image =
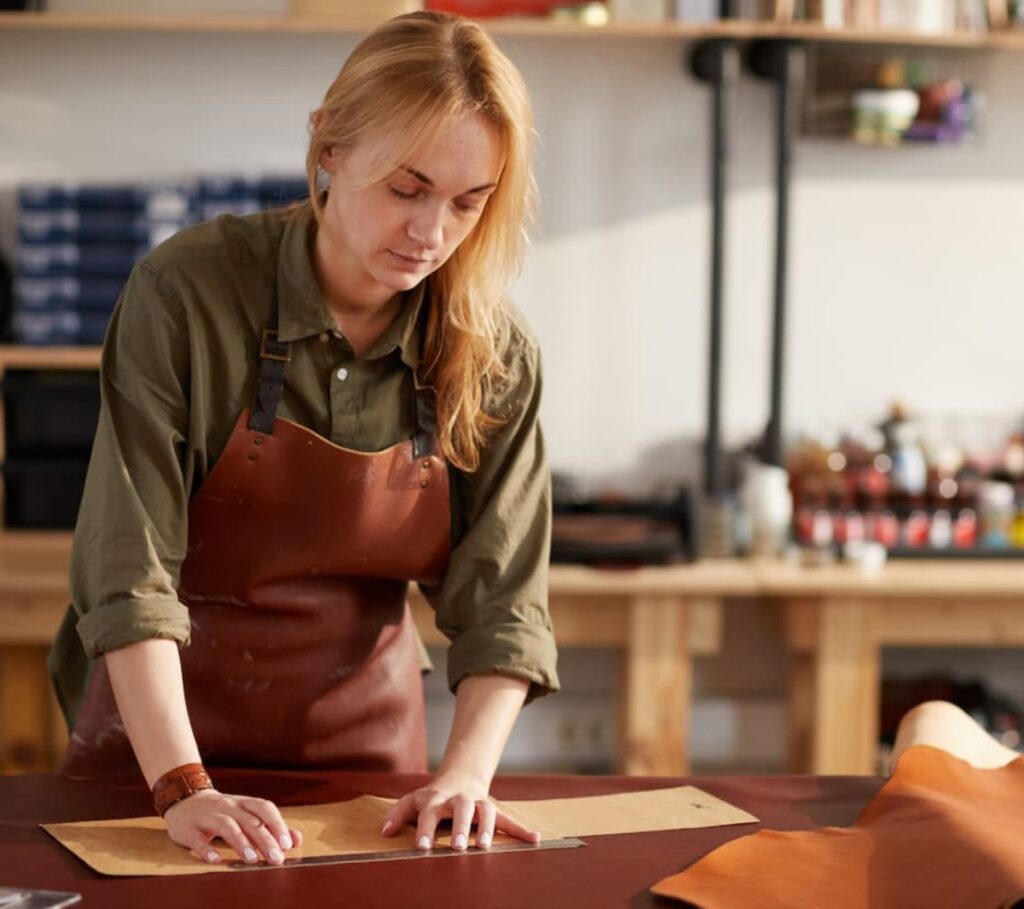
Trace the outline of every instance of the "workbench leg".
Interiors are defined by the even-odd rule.
[[[815,724],[816,676],[816,659],[811,655],[804,653],[790,653],[788,658],[787,677],[788,702],[787,707],[787,742],[788,770],[792,773],[805,774],[812,773]]]
[[[51,757],[50,713],[51,697],[49,691],[50,686],[45,664],[46,648],[35,646],[7,646],[0,648],[0,771],[7,773],[38,772],[49,770]]]
[[[880,657],[874,618],[877,605],[868,602],[836,599],[822,602],[818,616],[818,637],[815,667],[812,772],[816,774],[874,774],[877,751],[880,695]]]
[[[630,601],[630,632],[625,655],[623,698],[620,716],[622,771],[630,775],[684,775],[689,771],[688,746],[692,677],[689,631],[689,610],[686,601],[671,597],[639,597]]]

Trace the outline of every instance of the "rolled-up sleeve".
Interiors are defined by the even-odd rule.
[[[477,472],[452,471],[457,503],[457,538],[445,578],[439,586],[423,589],[436,611],[437,628],[452,641],[448,657],[448,683],[453,692],[467,675],[497,672],[530,681],[527,702],[558,689],[555,642],[548,607],[548,573],[551,526],[550,476],[539,415],[542,382],[539,349],[531,336],[517,333],[508,381],[495,409],[506,421],[489,436]]]
[[[185,310],[153,268],[143,262],[134,270],[123,291],[107,332],[100,374],[102,405],[74,538],[70,578],[73,607],[78,617],[77,630],[86,655],[90,658],[147,638],[168,638],[183,646],[189,642],[190,625],[187,608],[177,598],[176,587],[187,543],[187,510],[189,482],[184,469],[189,406],[188,401],[189,349]]]

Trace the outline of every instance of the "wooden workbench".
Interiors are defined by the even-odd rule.
[[[658,880],[689,865],[717,846],[765,826],[786,831],[849,825],[882,785],[881,778],[731,777],[691,779],[667,778],[498,776],[491,789],[499,799],[525,799],[578,796],[650,789],[695,782],[703,789],[755,815],[763,823],[588,838],[582,848],[338,865],[327,865],[177,877],[103,878],[62,848],[38,827],[38,823],[145,815],[153,811],[143,781],[73,781],[57,776],[28,774],[0,779],[0,885],[42,888],[82,893],[82,906],[109,909],[178,909],[185,907],[258,906],[262,909],[346,905],[393,909],[440,906],[449,909],[520,909],[524,906],[599,909],[607,907],[669,907],[678,905],[652,895],[647,889]],[[214,771],[214,780],[224,791],[268,798],[280,805],[314,804],[345,800],[366,792],[398,798],[426,778],[375,773],[236,771]]]
[[[708,562],[697,565],[618,571],[595,570],[576,566],[553,566],[550,581],[551,611],[559,647],[616,647],[622,655],[618,726],[618,768],[629,775],[679,775],[687,772],[692,655],[717,653],[720,641],[722,598],[754,593],[753,575],[744,563]],[[68,603],[67,580],[70,540],[67,534],[6,534],[0,534],[0,755],[5,772],[50,769],[65,747],[66,734],[51,695],[43,661]],[[432,612],[416,590],[410,600],[418,626],[427,644],[447,643],[435,628]]]
[[[789,664],[788,693],[788,726],[790,770],[823,774],[868,774],[874,772],[880,708],[880,667],[882,647],[1004,647],[1024,645],[1024,561],[920,561],[893,561],[877,574],[867,574],[847,565],[805,570],[774,563],[753,564],[758,592],[779,610],[784,624]]]
[[[1024,646],[1024,562],[895,561],[873,576],[851,567],[799,568],[775,562],[707,561],[696,565],[617,571],[553,565],[550,582],[551,610],[559,647],[615,647],[621,651],[617,767],[630,775],[679,775],[688,771],[692,658],[719,652],[723,605],[729,598],[761,598],[784,623],[788,662],[788,734],[790,770],[820,774],[867,774],[874,773],[880,697],[880,656],[884,646]],[[67,534],[7,534],[0,534],[0,756],[4,771],[48,770],[65,747],[66,735],[49,691],[44,657],[67,604]],[[419,629],[428,644],[445,644],[424,601],[415,590],[410,600]]]

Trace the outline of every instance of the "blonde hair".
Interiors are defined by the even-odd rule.
[[[368,138],[389,150],[370,182],[383,178],[400,161],[408,160],[456,119],[471,114],[482,116],[495,130],[504,153],[503,170],[477,224],[444,265],[429,277],[430,309],[422,341],[423,378],[436,388],[439,443],[446,458],[459,469],[475,471],[489,431],[509,416],[488,412],[487,403],[508,377],[511,320],[505,288],[520,268],[527,243],[526,228],[535,211],[536,191],[532,170],[534,136],[532,111],[521,75],[478,24],[444,13],[418,12],[393,18],[366,37],[352,52],[311,118],[311,135],[307,158],[310,204],[319,225],[324,214],[316,183],[321,152],[330,147],[351,148]]]

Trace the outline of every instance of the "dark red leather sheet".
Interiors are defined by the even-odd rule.
[[[256,906],[264,909],[330,906],[401,907],[435,906],[450,909],[500,909],[679,905],[648,893],[651,884],[682,869],[721,844],[759,829],[757,825],[591,838],[584,848],[499,855],[473,855],[428,860],[353,864],[167,878],[103,878],[65,851],[38,827],[40,823],[150,814],[150,798],[139,778],[76,782],[53,775],[0,776],[0,884],[81,892],[84,909],[167,909]],[[794,830],[851,823],[883,783],[877,778],[751,777],[659,778],[522,776],[498,778],[491,791],[497,798],[512,799],[580,796],[693,784],[760,817],[771,829]],[[221,790],[267,797],[285,805],[338,801],[364,793],[398,797],[426,778],[367,773],[219,771],[214,779]]]

